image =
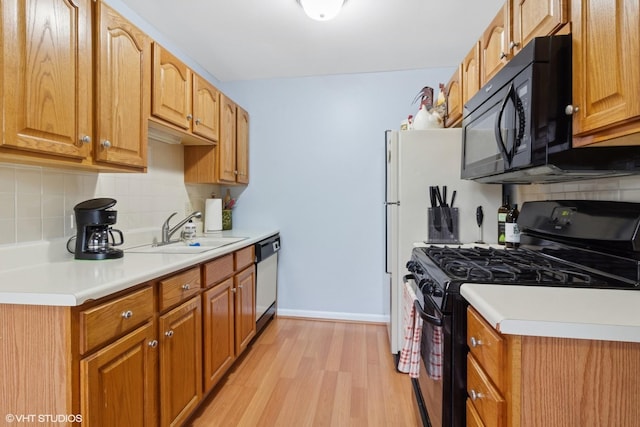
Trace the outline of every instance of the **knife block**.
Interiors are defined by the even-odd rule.
[[[427,243],[450,243],[459,244],[459,213],[458,208],[440,207],[428,208],[428,239]]]

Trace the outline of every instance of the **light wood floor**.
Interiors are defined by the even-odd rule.
[[[298,319],[278,318],[271,322],[250,348],[206,400],[188,425],[195,427],[230,426],[418,426],[418,420],[415,414],[411,384],[407,374],[400,374],[395,370],[393,357],[390,353],[386,327],[382,325],[318,321]]]

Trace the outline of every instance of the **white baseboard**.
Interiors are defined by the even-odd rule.
[[[277,308],[277,315],[285,317],[294,317],[314,319],[333,320],[350,321],[374,323],[389,323],[389,316],[381,315],[376,315],[360,313],[325,312],[319,311],[296,310]]]

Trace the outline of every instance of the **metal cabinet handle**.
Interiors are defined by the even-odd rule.
[[[189,113],[186,117],[187,120],[190,121],[192,120],[193,116],[190,114]]]
[[[567,105],[565,108],[565,114],[568,115],[573,115],[573,114],[578,112],[580,107],[572,105]]]
[[[514,50],[512,49],[519,47],[520,45],[521,44],[513,41],[511,41],[509,45],[510,50]]]
[[[158,345],[158,341],[156,340],[152,340],[148,342],[148,346],[152,348],[156,348]]]
[[[202,122],[201,121],[198,117],[195,121],[195,124],[198,125]]]
[[[234,170],[234,174],[237,175],[238,175],[238,171],[236,170]]]
[[[238,285],[238,288],[241,289],[243,288],[243,285]]]
[[[469,393],[472,401],[475,401],[484,397],[484,395],[483,394],[472,389]]]
[[[174,331],[173,330],[169,330],[165,332],[165,336],[169,338],[170,338],[174,335]]]
[[[127,310],[127,311],[122,312],[121,317],[125,319],[128,319],[132,317],[133,316],[133,312],[131,310]]]
[[[235,288],[231,288],[231,291],[234,293],[238,292],[237,291],[237,289]]]
[[[470,339],[470,343],[471,347],[478,347],[483,344],[481,340],[476,338],[472,336]]]
[[[190,283],[189,285],[188,283],[181,286],[182,290],[187,291],[190,289]]]
[[[87,144],[91,142],[91,137],[87,135],[85,135],[80,138],[80,143],[85,144]]]
[[[102,146],[106,149],[109,149],[112,145],[112,144],[109,140],[105,140],[102,142]]]
[[[506,58],[507,57],[507,53],[503,52],[501,52],[499,58],[501,60]]]

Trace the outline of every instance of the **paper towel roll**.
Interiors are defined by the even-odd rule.
[[[218,231],[222,230],[222,199],[206,199],[205,210],[205,218],[204,231],[205,233],[214,231]]]

